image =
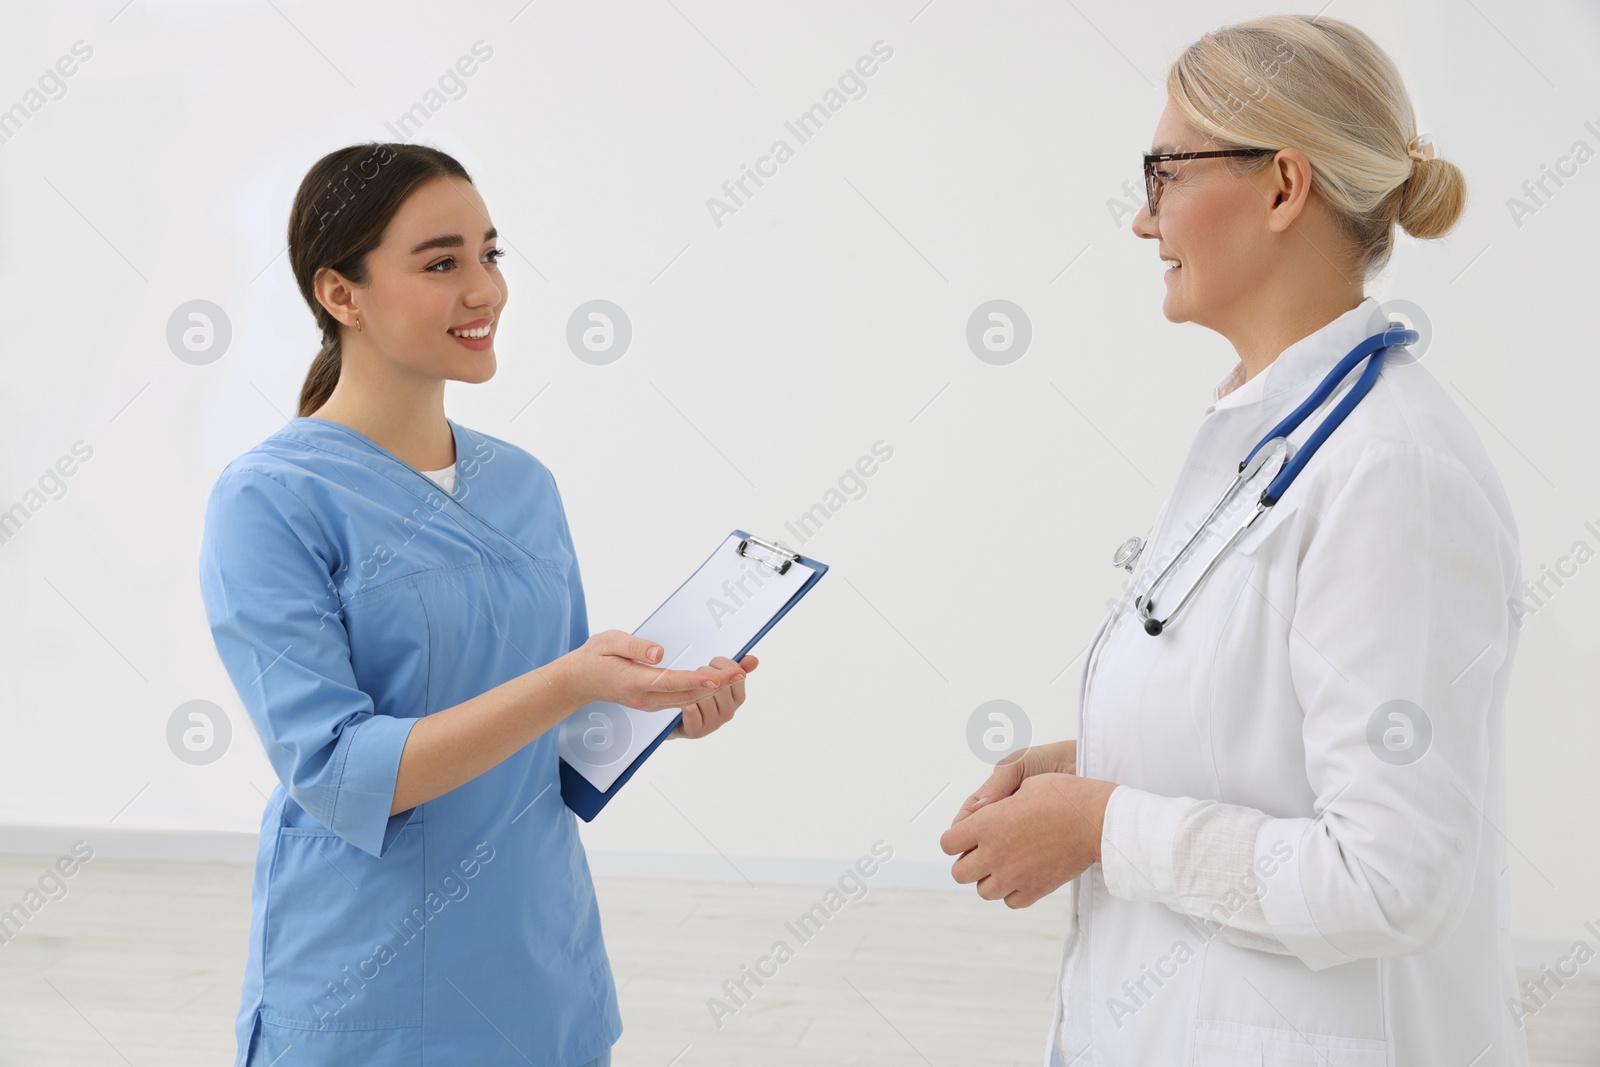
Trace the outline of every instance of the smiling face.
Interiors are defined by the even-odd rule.
[[[497,262],[504,252],[494,247],[495,232],[484,203],[471,181],[452,177],[427,180],[412,191],[385,229],[381,241],[366,257],[368,283],[354,287],[331,269],[318,274],[317,292],[324,305],[351,327],[344,335],[347,347],[361,346],[386,364],[390,372],[420,380],[455,380],[476,383],[492,378],[496,367],[493,345],[507,297],[507,286]],[[489,332],[477,340],[458,336],[475,328],[488,327]],[[358,314],[363,328],[353,330]]]
[[[1271,225],[1270,217],[1278,201],[1278,177],[1272,165],[1246,175],[1241,168],[1250,164],[1249,157],[1214,157],[1205,159],[1168,161],[1154,165],[1165,180],[1153,219],[1146,203],[1133,218],[1133,233],[1156,242],[1161,260],[1176,260],[1181,266],[1166,271],[1163,313],[1170,322],[1189,321],[1221,330],[1255,294],[1264,291],[1274,269],[1275,235],[1282,228]],[[1152,151],[1156,153],[1218,150],[1221,146],[1189,124],[1169,101],[1156,127]]]

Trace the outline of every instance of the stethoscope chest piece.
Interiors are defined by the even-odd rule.
[[[1113,564],[1132,573],[1144,547],[1142,539],[1134,535],[1118,546],[1113,555]]]

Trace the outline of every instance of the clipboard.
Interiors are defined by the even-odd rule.
[[[634,633],[663,646],[662,668],[694,670],[720,655],[739,661],[828,571],[827,565],[736,528],[705,561]],[[561,794],[565,804],[587,823],[593,819],[683,719],[682,712],[647,712],[607,702],[594,702],[576,710],[557,727]]]

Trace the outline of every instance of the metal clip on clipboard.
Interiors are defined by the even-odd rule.
[[[793,563],[801,558],[799,554],[789,551],[778,543],[747,535],[738,544],[737,551],[740,555],[749,558],[781,575],[785,574]],[[752,544],[757,545],[782,561],[780,564],[751,555],[747,550]]]
[[[724,538],[701,566],[633,633],[663,646],[663,667],[691,666],[722,654],[737,662],[827,573],[827,565],[737,528]],[[572,713],[557,730],[562,800],[582,819],[590,822],[682,720],[681,712],[669,719],[665,715],[596,701]],[[771,573],[764,576],[751,562]]]

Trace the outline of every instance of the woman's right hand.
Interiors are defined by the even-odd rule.
[[[654,666],[664,653],[661,645],[616,629],[592,634],[584,644],[559,659],[577,707],[599,700],[646,711],[656,711],[696,703],[746,675],[740,668],[719,669],[707,667],[696,670],[670,670]]]
[[[952,820],[952,827],[983,806],[1008,797],[1015,793],[1025,778],[1042,773],[1075,773],[1076,761],[1076,739],[1046,745],[1032,746],[1013,754],[996,766],[988,780],[968,798]]]

